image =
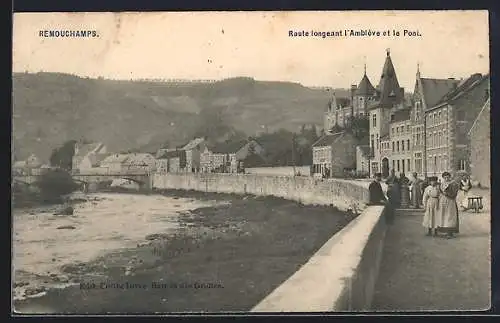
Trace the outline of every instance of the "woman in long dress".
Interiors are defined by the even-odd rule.
[[[411,206],[416,209],[420,208],[420,204],[422,203],[422,180],[418,178],[418,175],[415,171],[413,174],[413,179],[411,182]],[[423,204],[424,206],[425,208],[425,204]],[[436,180],[437,182],[437,177]]]
[[[459,184],[456,182],[451,180],[451,174],[447,172],[442,173],[443,182],[440,186],[440,192],[441,190],[440,198],[438,231],[445,233],[447,238],[453,238],[455,234],[459,234],[459,228],[458,207],[456,201],[457,196],[459,189]]]
[[[464,211],[468,209],[468,195],[469,191],[472,187],[468,174],[464,174],[461,181],[460,182],[460,190],[458,194],[457,199],[459,202],[460,206]]]
[[[439,206],[440,189],[437,181],[437,177],[429,177],[430,185],[425,188],[423,195],[423,203],[425,211],[423,221],[423,226],[428,229],[427,235],[429,236],[433,235],[436,236],[437,234],[436,230],[438,226]]]

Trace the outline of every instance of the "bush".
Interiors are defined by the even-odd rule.
[[[58,199],[62,196],[71,193],[80,187],[74,182],[70,174],[63,170],[58,169],[56,170],[51,170],[41,176],[37,183],[40,190],[41,196],[44,200],[49,200]]]

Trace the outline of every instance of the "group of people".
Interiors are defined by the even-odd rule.
[[[401,194],[403,189],[408,190],[409,185],[412,188],[409,190],[410,200],[410,207],[419,209],[423,204],[424,212],[423,226],[427,229],[427,236],[438,236],[439,233],[444,233],[447,238],[453,238],[459,231],[459,223],[457,197],[461,194],[460,204],[465,211],[467,209],[466,200],[467,193],[471,187],[470,180],[466,174],[459,180],[452,180],[452,175],[448,172],[442,173],[442,181],[440,184],[437,177],[429,177],[426,182],[419,179],[416,173],[413,173],[413,180],[408,179],[403,172],[398,179],[393,169],[386,182],[388,186],[387,191],[387,198],[384,194],[381,185],[382,175],[379,173],[375,174],[375,179],[369,186],[371,204],[384,204],[387,206],[386,211],[388,222],[391,223],[394,217],[394,209],[401,206]]]

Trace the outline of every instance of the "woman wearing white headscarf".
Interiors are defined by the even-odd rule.
[[[465,173],[462,176],[462,178],[459,183],[460,185],[460,190],[458,194],[457,199],[459,203],[460,206],[464,211],[468,209],[468,195],[469,191],[472,187],[469,176]]]

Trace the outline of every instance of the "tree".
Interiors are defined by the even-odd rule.
[[[357,139],[361,140],[365,139],[369,137],[369,120],[367,116],[356,116],[354,117],[350,117],[349,122],[350,126],[349,128]]]
[[[44,174],[39,178],[37,182],[40,192],[42,200],[49,202],[55,201],[61,198],[62,194],[63,195],[69,194],[78,189],[79,185],[74,182],[70,174],[66,171],[59,169],[51,170]]]
[[[71,171],[72,167],[72,161],[75,151],[76,140],[70,140],[65,142],[62,146],[53,150],[50,157],[49,162],[50,160],[50,165],[54,167],[58,167],[67,171]]]

